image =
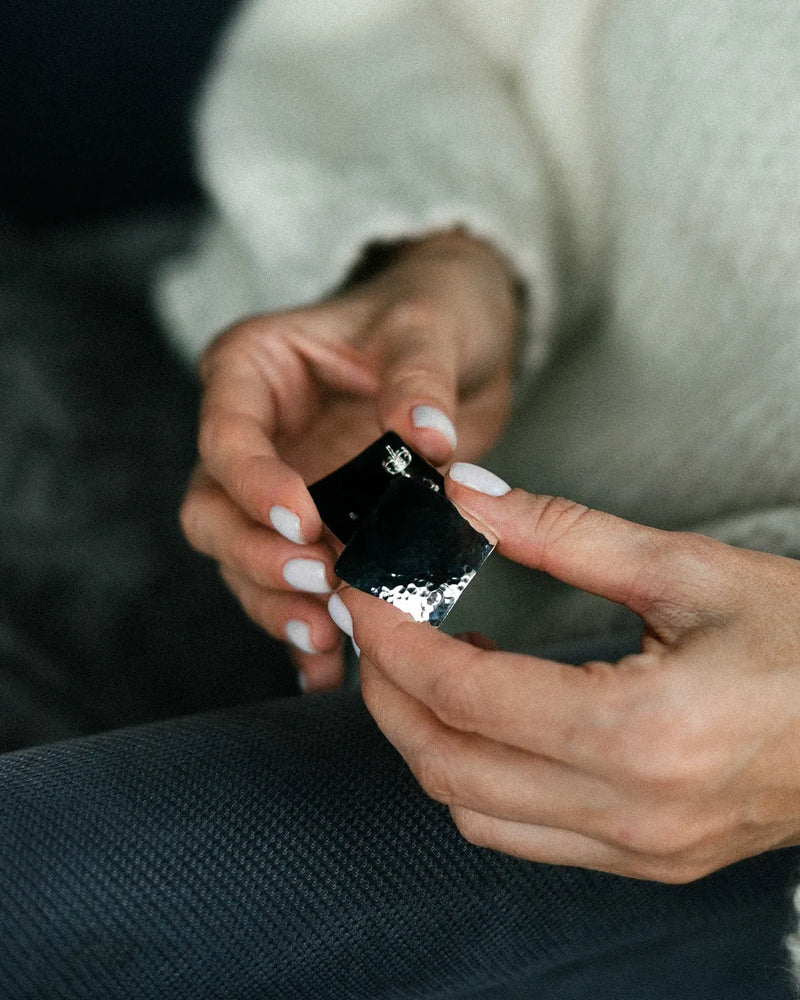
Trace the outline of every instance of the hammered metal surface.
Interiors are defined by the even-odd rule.
[[[444,495],[412,479],[398,476],[387,488],[375,509],[363,518],[360,526],[337,561],[335,568],[337,576],[353,586],[388,601],[419,621],[439,626],[494,547],[493,543],[470,524]]]

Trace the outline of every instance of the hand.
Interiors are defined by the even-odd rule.
[[[366,703],[385,734],[403,755],[427,793],[448,805],[460,831],[474,843],[537,861],[594,868],[633,877],[670,882],[687,882],[738,860],[773,848],[800,844],[800,564],[789,559],[729,547],[705,537],[645,528],[567,501],[512,491],[492,498],[462,484],[504,486],[473,466],[455,466],[447,480],[449,496],[497,534],[503,555],[631,608],[644,622],[641,651],[616,663],[594,662],[575,667],[536,658],[474,648],[414,622],[387,604],[346,587],[340,593],[354,620]]]
[[[251,319],[220,336],[203,356],[200,368],[204,389],[199,432],[200,459],[180,513],[184,532],[194,547],[220,561],[221,573],[250,616],[274,636],[294,641],[296,662],[306,689],[328,688],[340,682],[342,670],[340,635],[327,614],[324,597],[334,585],[334,549],[305,486],[349,459],[388,428],[394,430],[434,464],[444,464],[454,456],[477,457],[497,436],[508,410],[513,333],[516,320],[512,279],[503,260],[491,247],[458,231],[410,243],[390,266],[373,278],[320,305]]]

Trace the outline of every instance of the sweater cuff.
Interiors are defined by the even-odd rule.
[[[375,217],[344,237],[335,253],[295,256],[281,247],[268,262],[253,253],[219,217],[206,220],[190,253],[166,263],[156,277],[154,289],[155,306],[170,341],[191,365],[218,333],[250,315],[292,309],[323,299],[365,278],[380,266],[385,266],[399,247],[437,232],[461,228],[490,244],[506,258],[514,276],[519,311],[518,374],[524,382],[543,367],[551,352],[555,292],[547,261],[538,257],[535,247],[521,245],[478,211],[452,208],[413,221],[404,215]]]

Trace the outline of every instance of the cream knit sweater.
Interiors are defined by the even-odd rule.
[[[166,269],[157,294],[167,328],[191,357],[217,332],[244,314],[302,304],[334,288],[368,239],[418,233],[459,222],[492,239],[510,255],[532,292],[526,357],[534,377],[504,439],[488,461],[517,486],[561,494],[659,526],[696,528],[735,543],[800,556],[800,5],[788,0],[290,0],[251,0],[240,12],[223,43],[198,109],[198,169],[215,206],[193,254]],[[617,610],[494,561],[456,616],[520,649],[531,641],[619,626]],[[518,595],[512,603],[496,598],[510,588]],[[517,613],[528,592],[530,613]]]

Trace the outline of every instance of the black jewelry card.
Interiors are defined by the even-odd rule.
[[[444,492],[444,479],[437,470],[409,448],[395,432],[388,432],[347,463],[308,487],[323,521],[340,541],[346,544],[353,536],[365,516],[374,509],[393,480],[399,476],[417,481],[435,492]]]
[[[375,595],[398,607],[418,621],[426,621],[436,626],[441,623],[493,549],[494,544],[467,521],[441,491],[436,491],[414,479],[398,476],[387,488],[375,509],[365,515],[359,528],[341,554],[334,567],[337,576],[358,589]]]

